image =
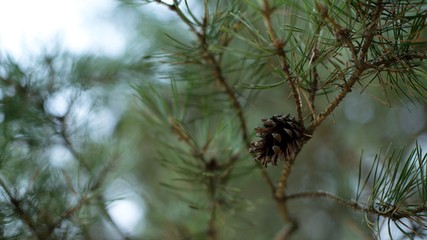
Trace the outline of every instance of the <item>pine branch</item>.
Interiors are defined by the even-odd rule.
[[[242,131],[242,138],[246,144],[247,147],[251,146],[250,145],[250,141],[247,126],[246,120],[243,114],[243,109],[237,98],[237,97],[234,91],[227,82],[224,76],[223,77],[222,69],[219,63],[213,55],[213,54],[209,52],[207,47],[208,46],[204,47],[204,53],[207,63],[213,67],[213,70],[214,76],[217,81],[224,89],[227,95],[229,96],[231,103],[237,114],[239,119]]]
[[[286,53],[283,48],[284,48],[284,44],[282,40],[278,38],[276,33],[273,28],[273,25],[271,19],[271,13],[272,9],[270,8],[268,0],[263,0],[263,13],[264,24],[267,28],[270,38],[275,49],[276,55],[279,57],[283,73],[287,76],[287,81],[290,88],[292,92],[295,103],[298,120],[301,126],[304,127],[304,123],[302,113],[302,103],[299,91],[298,92],[297,86],[300,81],[297,77],[292,76]],[[287,205],[283,198],[285,194],[288,180],[296,154],[295,154],[293,158],[285,161],[281,176],[277,186],[274,187],[274,198],[276,202],[279,212],[283,222],[290,224],[290,228],[281,235],[282,238],[285,239],[297,230],[297,225],[296,220],[290,217]]]
[[[316,119],[315,106],[315,99],[317,92],[319,89],[319,81],[320,81],[317,67],[317,63],[319,56],[319,51],[320,39],[319,34],[321,29],[321,25],[319,24],[318,24],[315,35],[315,40],[314,38],[313,45],[312,56],[310,60],[310,63],[315,65],[314,66],[312,70],[312,80],[309,99],[308,101],[310,109],[312,114],[311,115],[312,120]]]
[[[69,125],[67,121],[69,120],[70,114],[73,107],[75,103],[76,99],[73,99],[69,105],[66,112],[65,112],[64,116],[51,116],[49,117],[53,118],[57,128],[57,133],[62,139],[64,143],[64,145],[70,152],[80,165],[89,173],[90,173],[90,169],[89,167],[75,147],[71,139],[71,137],[69,133]]]
[[[280,179],[275,189],[275,198],[278,209],[281,217],[284,222],[289,224],[290,226],[287,231],[283,233],[283,238],[281,239],[287,239],[287,237],[291,236],[293,232],[297,230],[298,226],[296,220],[289,215],[289,212],[286,200],[284,197],[287,190],[287,185],[288,179],[290,175],[293,164],[293,161],[286,161],[284,164],[280,178]]]
[[[346,200],[334,194],[328,192],[322,191],[318,191],[316,192],[303,192],[289,195],[285,197],[285,201],[291,200],[295,200],[307,198],[307,199],[318,198],[325,198],[336,202],[350,209],[361,212],[367,214],[371,214],[391,219],[391,220],[395,221],[399,220],[403,218],[411,218],[420,214],[420,213],[427,212],[427,206],[420,206],[413,208],[407,208],[396,206],[390,208],[385,211],[378,210],[372,207],[366,207],[356,201],[352,201]]]
[[[56,221],[51,224],[50,223],[46,232],[46,236],[44,237],[48,238],[52,235],[53,231],[61,225],[63,221],[70,218],[75,214],[82,208],[88,204],[89,204],[92,199],[94,196],[83,195],[76,204],[72,207],[66,210]]]
[[[175,133],[180,141],[182,141],[190,148],[192,152],[191,155],[192,155],[204,165],[206,165],[207,161],[204,156],[205,151],[203,149],[199,149],[193,140],[189,135],[184,128],[181,123],[180,123],[176,120],[172,119],[168,119],[172,127],[173,133]]]
[[[385,160],[380,165],[380,153],[375,157],[370,170],[361,188],[361,160],[359,168],[359,183],[357,189],[357,194],[356,201],[352,201],[346,200],[334,194],[325,191],[309,192],[304,192],[283,196],[283,201],[287,201],[300,199],[325,198],[336,202],[352,210],[389,219],[394,222],[398,222],[402,223],[401,219],[407,219],[426,228],[425,219],[425,214],[427,210],[425,195],[426,191],[425,176],[424,170],[427,163],[427,154],[423,154],[422,149],[417,145],[406,158],[404,157],[403,150],[386,153]],[[369,179],[372,181],[372,192],[368,198],[368,204],[361,204],[358,200],[366,186]],[[411,198],[415,198],[420,197],[421,204],[411,204],[405,203]],[[417,192],[419,196],[414,196]]]
[[[48,226],[48,230],[46,232],[46,236],[51,236],[55,229],[61,226],[64,221],[70,218],[75,214],[82,208],[91,202],[93,198],[96,198],[100,204],[98,208],[108,221],[114,228],[119,235],[124,239],[129,239],[126,235],[117,225],[112,219],[109,213],[105,210],[104,205],[105,199],[101,196],[98,193],[102,187],[104,182],[108,176],[115,167],[117,163],[117,156],[113,156],[106,166],[102,169],[96,178],[88,191],[89,195],[87,193],[82,196],[75,206],[68,209],[53,223]],[[84,156],[76,149],[68,133],[68,127],[67,120],[71,111],[72,104],[70,104],[69,108],[63,117],[55,117],[59,125],[59,134],[63,141],[65,146],[70,152],[73,156],[89,175],[93,174],[90,167],[86,163]]]
[[[205,2],[205,13],[202,21],[201,30],[199,31],[194,27],[193,23],[188,20],[181,11],[178,6],[178,2],[176,0],[173,6],[165,3],[160,0],[155,1],[161,4],[168,6],[168,8],[176,13],[186,24],[197,37],[201,50],[201,57],[205,60],[207,65],[211,68],[214,78],[219,86],[223,89],[229,98],[232,106],[237,114],[239,120],[242,133],[242,139],[248,149],[250,145],[249,133],[248,133],[246,120],[244,116],[243,109],[237,98],[235,91],[228,83],[223,73],[221,64],[222,54],[220,54],[218,59],[209,49],[209,43],[207,40],[207,27],[209,23],[208,20],[208,9],[206,0]],[[211,198],[212,202],[211,217],[209,221],[207,233],[212,240],[216,238],[215,222],[216,216],[216,207],[215,199]],[[270,189],[274,192],[274,186],[265,169],[260,167],[262,177],[266,182]],[[223,42],[224,46],[229,45],[231,38]],[[197,151],[190,142],[186,141],[193,150],[193,152]],[[199,157],[206,167],[209,164],[201,157]],[[177,131],[181,138],[186,139],[185,135]]]
[[[297,115],[299,121],[302,126],[304,126],[303,118],[302,113],[302,103],[300,95],[298,88],[300,81],[298,76],[292,76],[286,53],[283,48],[284,48],[284,43],[282,39],[278,38],[273,26],[271,19],[272,10],[269,5],[269,0],[263,0],[263,13],[264,23],[267,28],[268,32],[274,48],[277,56],[279,57],[283,73],[286,75],[288,84],[292,92],[295,103]]]
[[[373,213],[371,214],[377,213],[371,209],[364,207],[358,203],[356,202],[346,200],[331,193],[323,191],[317,191],[315,192],[304,192],[293,194],[284,197],[286,201],[291,200],[297,200],[303,198],[326,198],[334,201],[351,209],[362,212],[367,213]]]
[[[41,234],[37,225],[36,227],[36,224],[32,219],[30,215],[26,213],[26,212],[21,205],[21,200],[15,197],[10,190],[7,185],[1,177],[0,178],[0,185],[3,189],[4,190],[9,201],[12,205],[17,216],[21,219],[23,223],[27,225],[30,230],[37,239],[41,240],[45,239],[45,238],[42,232]]]
[[[286,223],[288,223],[286,225],[282,227],[281,231],[276,235],[275,240],[285,240],[292,236],[298,229],[298,221],[290,216],[288,208],[284,200],[283,200],[275,202],[277,203],[277,207],[281,216],[282,220]]]
[[[207,65],[211,68],[214,78],[219,86],[222,87],[229,98],[232,106],[234,108],[239,120],[241,126],[242,132],[242,137],[248,148],[250,145],[250,141],[247,126],[246,120],[243,113],[243,108],[239,102],[236,95],[235,91],[228,83],[224,76],[221,64],[214,54],[209,49],[209,44],[207,41],[207,33],[206,29],[208,25],[208,16],[209,12],[206,12],[208,9],[205,7],[205,14],[202,21],[201,31],[197,30],[193,23],[186,18],[183,12],[179,9],[178,5],[179,3],[175,0],[174,5],[170,5],[160,0],[156,0],[157,3],[167,6],[171,10],[177,14],[196,36],[200,45],[201,49],[201,57],[205,60]],[[229,44],[229,40],[223,44]],[[208,3],[205,1],[205,5]]]
[[[207,229],[206,231],[207,239],[210,240],[214,240],[218,239],[217,226],[217,222],[216,224],[217,219],[216,214],[217,216],[218,204],[216,198],[217,200],[217,187],[216,182],[213,176],[208,178],[208,192],[212,200],[211,205],[211,209],[210,216]],[[214,162],[213,161],[211,165],[215,165],[217,163]]]
[[[282,82],[258,87],[264,89],[287,83],[294,101],[298,120],[304,131],[300,134],[293,134],[293,130],[281,127],[282,135],[272,130],[258,129],[257,133],[267,140],[261,143],[267,146],[264,153],[255,157],[267,159],[263,163],[276,163],[283,144],[283,136],[289,136],[289,149],[281,155],[284,165],[277,184],[273,183],[265,170],[261,168],[262,175],[271,191],[281,217],[286,226],[277,235],[277,239],[285,239],[298,229],[297,220],[289,213],[288,200],[307,198],[326,198],[353,210],[382,217],[397,221],[403,218],[416,217],[427,210],[425,206],[418,206],[414,208],[388,202],[383,199],[377,203],[373,197],[367,207],[357,201],[349,201],[328,192],[306,192],[288,195],[289,176],[292,172],[295,160],[304,145],[325,119],[333,113],[357,83],[364,84],[362,80],[384,71],[404,75],[401,71],[412,74],[411,68],[424,59],[426,55],[415,51],[404,51],[404,45],[412,40],[398,39],[399,33],[408,31],[408,38],[414,37],[420,25],[413,28],[397,29],[393,21],[400,21],[406,16],[393,8],[404,9],[409,2],[395,4],[380,0],[360,1],[342,1],[338,3],[328,3],[334,10],[329,10],[317,0],[314,5],[319,15],[311,14],[312,6],[303,6],[309,9],[306,20],[304,15],[299,16],[298,23],[284,30],[295,31],[286,42],[278,36],[272,21],[273,12],[278,8],[270,7],[271,1],[262,0],[261,16],[270,39],[266,39],[260,34],[256,24],[242,20],[250,13],[233,14],[249,31],[249,37],[243,33],[235,36],[263,53],[258,55],[241,53],[245,57],[255,57],[258,62],[271,56],[271,51],[266,45],[273,46],[275,56],[280,62],[280,75],[286,79]],[[224,64],[223,57],[227,50],[236,50],[232,47],[226,48],[234,38],[228,35],[223,39],[212,40],[212,32],[224,26],[215,24],[214,15],[209,14],[208,1],[204,1],[204,13],[198,20],[187,6],[188,12],[184,12],[179,5],[181,1],[174,0],[174,4],[168,4],[160,0],[154,0],[177,14],[196,37],[196,45],[183,50],[192,49],[194,53],[179,63],[191,63],[200,65],[210,73],[208,78],[210,82],[216,82],[218,87],[237,116],[242,139],[247,147],[255,147],[250,143],[243,105],[239,102],[238,94],[228,79],[228,73],[233,72]],[[206,236],[210,239],[217,239],[219,235],[217,215],[223,201],[218,197],[220,190],[227,178],[238,158],[233,156],[229,157],[224,164],[206,155],[208,144],[201,148],[179,121],[174,119],[170,121],[173,132],[190,150],[186,152],[192,162],[196,158],[196,168],[206,174],[202,182],[209,199],[209,218],[205,231]],[[314,35],[308,34],[309,44],[297,42],[304,39],[304,27],[299,26],[300,22],[312,24],[312,16],[321,18],[314,28]],[[372,196],[385,195],[389,198],[407,196],[396,191],[387,192],[388,186],[384,186]],[[311,122],[307,130],[304,125],[304,107],[308,107],[311,115]],[[395,43],[390,36],[382,36],[387,31],[397,32]],[[328,103],[322,109],[317,102],[327,99]],[[406,189],[412,193],[416,187],[411,185]],[[397,49],[387,48],[387,44],[394,45]],[[328,32],[325,36],[320,34],[325,28]],[[292,45],[291,54],[285,49]],[[329,95],[332,91],[335,95],[330,100]],[[293,143],[293,135],[298,136]],[[412,183],[418,181],[411,178]],[[322,100],[322,94],[327,95]],[[300,99],[303,95],[305,102]],[[300,7],[299,2],[294,5]],[[215,171],[221,172],[217,176]]]
[[[370,46],[371,46],[373,38],[377,30],[383,8],[382,0],[377,0],[376,7],[373,16],[372,20],[369,27],[366,31],[366,37],[364,42],[361,48],[359,57],[357,56],[357,52],[355,47],[350,38],[348,32],[349,30],[342,27],[335,23],[335,21],[327,15],[327,10],[323,10],[322,13],[326,19],[330,21],[333,26],[334,30],[336,34],[337,40],[341,41],[345,44],[350,48],[351,55],[355,65],[354,67],[355,69],[348,81],[344,84],[341,91],[329,105],[315,120],[310,126],[308,132],[313,133],[316,128],[330,115],[341,102],[345,97],[351,90],[355,83],[359,81],[362,75],[367,68],[366,59],[368,52]]]

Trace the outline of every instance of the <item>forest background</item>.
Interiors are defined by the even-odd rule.
[[[0,211],[1,237],[8,239],[285,239],[328,239],[417,238],[426,234],[427,171],[426,74],[426,1],[288,1],[125,1],[115,2],[105,19],[119,30],[108,33],[93,25],[93,32],[112,41],[99,42],[89,50],[70,51],[69,43],[60,41],[39,47],[35,55],[22,50],[18,57],[3,49],[0,57],[1,103],[0,169],[1,205]],[[284,156],[273,166],[274,158],[257,158],[256,142],[263,138],[259,129],[271,116],[288,115],[285,129],[305,137],[288,139],[283,149],[263,153]],[[281,140],[285,133],[280,129]]]

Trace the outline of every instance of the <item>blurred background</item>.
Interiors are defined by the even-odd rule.
[[[44,179],[34,177],[34,170],[42,167],[59,176],[70,176],[71,181],[64,180],[65,185],[74,184],[84,190],[93,184],[92,176],[102,176],[102,186],[97,190],[103,193],[106,213],[93,214],[99,210],[88,209],[78,214],[85,228],[68,228],[70,239],[74,236],[84,239],[199,239],[186,236],[203,228],[208,219],[205,211],[188,203],[203,201],[197,197],[197,192],[183,196],[165,186],[176,182],[173,170],[158,159],[159,154],[166,157],[175,154],[158,140],[167,141],[171,145],[178,144],[178,139],[168,141],[170,129],[156,126],[152,121],[147,121],[147,114],[140,98],[141,88],[148,88],[147,82],[161,82],[165,87],[156,89],[167,101],[172,95],[168,92],[171,67],[156,54],[168,51],[171,44],[171,37],[184,40],[193,38],[187,28],[173,12],[161,5],[109,0],[43,0],[39,1],[0,1],[0,48],[1,104],[0,121],[3,129],[2,144],[4,155],[9,151],[8,157],[2,157],[1,175],[18,193],[30,190],[29,183],[47,185]],[[379,87],[356,88],[318,130],[299,156],[289,181],[290,192],[325,190],[354,201],[358,179],[359,159],[366,159],[364,168],[370,169],[370,161],[378,151],[391,145],[413,147],[417,141],[420,146],[427,147],[427,108],[425,102],[411,101],[394,95],[385,96]],[[230,184],[230,191],[239,196],[233,199],[237,205],[217,216],[224,239],[272,239],[282,226],[271,194],[249,154],[242,152],[237,163],[245,171]],[[363,214],[345,208],[325,199],[309,199],[292,202],[289,208],[300,224],[295,239],[372,239],[371,231],[366,225]],[[250,131],[261,124],[260,119],[274,115],[292,113],[295,107],[285,84],[277,87],[258,90],[245,105],[245,113]],[[218,138],[230,144],[227,152],[244,150],[243,142],[232,140],[239,137],[238,126],[230,122],[227,133],[218,133]],[[4,225],[3,236],[19,236],[20,229]],[[275,181],[279,177],[281,164],[266,169]],[[190,7],[196,13],[202,13],[203,6],[196,0]],[[80,170],[85,163],[91,169],[88,174]],[[103,169],[114,169],[104,178]],[[199,128],[216,126],[207,123]],[[18,174],[13,174],[18,169],[24,169]],[[232,121],[223,117],[224,122]]]

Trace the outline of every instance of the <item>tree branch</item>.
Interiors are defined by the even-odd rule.
[[[315,106],[314,102],[318,90],[319,78],[319,76],[317,68],[317,61],[319,57],[319,47],[320,41],[319,37],[320,29],[320,24],[317,28],[316,33],[314,44],[312,52],[312,57],[310,61],[310,63],[314,64],[314,66],[312,70],[312,80],[311,87],[310,91],[309,104],[312,114],[312,120],[316,119]]]
[[[355,47],[350,38],[349,30],[341,27],[328,15],[327,11],[322,12],[323,16],[330,21],[334,28],[337,40],[342,42],[348,46],[350,50],[351,56],[355,64],[355,69],[347,83],[343,85],[342,91],[338,95],[322,113],[314,119],[308,131],[308,134],[312,134],[317,126],[319,126],[324,119],[333,112],[333,111],[344,98],[351,90],[353,86],[360,78],[366,68],[365,61],[366,55],[371,44],[379,19],[382,8],[381,0],[379,0],[378,4],[375,10],[374,19],[367,31],[367,36],[362,48],[360,56],[357,56],[357,52]],[[263,10],[264,22],[268,30],[272,42],[281,61],[283,71],[287,77],[289,85],[292,91],[295,101],[296,101],[297,113],[301,123],[303,126],[302,107],[300,96],[295,82],[292,77],[285,52],[283,49],[283,42],[278,39],[271,22],[271,14],[268,0],[264,0]],[[287,187],[287,183],[295,158],[285,161],[280,178],[275,191],[275,197],[278,208],[283,221],[291,224],[291,227],[289,231],[284,233],[284,237],[290,235],[297,227],[296,221],[290,218],[285,198]],[[310,95],[310,99],[314,101],[315,90],[316,84],[312,88]]]
[[[85,160],[75,147],[70,138],[68,134],[67,126],[67,118],[71,110],[71,105],[63,117],[55,117],[59,123],[59,134],[63,140],[65,147],[69,150],[72,155],[90,176],[92,176],[92,172],[90,168],[86,163]],[[103,198],[94,193],[94,195],[89,197],[88,198],[87,194],[80,198],[79,202],[73,207],[65,211],[60,218],[49,226],[46,232],[47,236],[50,236],[56,228],[60,226],[64,220],[68,219],[84,206],[96,195],[99,200]],[[94,181],[89,190],[89,192],[98,192],[107,176],[116,165],[116,161],[117,157],[113,157],[104,169],[102,169]],[[102,206],[98,206],[99,210],[105,215],[107,219],[117,232],[124,239],[128,239],[128,238],[112,219],[109,213]],[[104,202],[103,200],[99,202]]]
[[[353,201],[346,200],[340,197],[328,192],[322,191],[315,192],[303,192],[290,195],[285,197],[285,201],[298,199],[305,198],[324,198],[329,199],[338,203],[344,206],[353,210],[368,214],[378,215],[387,218],[389,218],[394,221],[404,218],[409,218],[419,214],[427,211],[427,206],[419,206],[414,208],[408,209],[402,209],[402,207],[396,206],[390,206],[386,211],[382,211],[375,209],[372,207],[366,207],[357,202]]]
[[[206,30],[208,23],[208,14],[209,13],[205,12],[202,23],[201,30],[202,31],[198,31],[194,26],[184,15],[179,9],[176,4],[174,5],[167,4],[160,0],[156,0],[157,3],[167,6],[171,10],[175,12],[185,23],[196,36],[200,45],[202,53],[201,56],[211,68],[214,77],[217,83],[222,87],[229,98],[232,106],[235,110],[238,116],[242,131],[242,137],[245,143],[248,148],[250,147],[250,141],[248,132],[247,128],[247,124],[243,113],[243,109],[237,98],[237,97],[234,91],[227,81],[223,74],[223,71],[220,63],[215,56],[209,49],[209,44],[207,41]],[[205,9],[206,12],[206,6]]]
[[[360,55],[357,57],[357,52],[355,47],[350,38],[348,30],[338,25],[327,13],[323,12],[324,17],[333,25],[336,34],[337,40],[341,41],[349,47],[352,58],[355,65],[355,70],[352,74],[350,78],[343,86],[341,91],[329,105],[312,123],[308,131],[309,133],[313,133],[316,128],[329,116],[351,90],[355,83],[360,80],[360,78],[366,69],[367,69],[366,58],[374,36],[376,32],[383,7],[382,0],[378,0],[373,16],[373,18],[366,32],[366,37],[364,42],[360,51]]]
[[[301,126],[304,126],[302,111],[302,103],[300,94],[298,89],[298,85],[300,81],[298,76],[292,76],[292,75],[286,54],[284,50],[284,45],[283,40],[279,39],[275,31],[274,30],[273,25],[271,21],[271,9],[269,5],[269,0],[263,0],[263,12],[264,24],[266,27],[276,53],[279,58],[281,65],[282,72],[286,75],[288,84],[292,92],[292,94],[296,104],[296,108],[297,116]]]
[[[170,5],[161,1],[162,0],[156,0],[157,3],[167,6],[171,10],[177,13],[177,14],[197,37],[198,40],[201,47],[202,54],[201,55],[209,66],[211,66],[212,71],[215,79],[218,85],[222,87],[229,98],[232,106],[237,114],[239,120],[242,133],[242,138],[247,148],[251,147],[250,146],[250,140],[246,120],[243,113],[243,108],[238,100],[233,88],[229,85],[225,77],[224,77],[222,68],[220,62],[221,56],[217,59],[213,53],[209,49],[209,44],[207,41],[206,33],[206,29],[208,24],[208,14],[207,9],[205,4],[205,12],[202,23],[202,28],[200,32],[196,29],[192,23],[187,20],[177,6],[176,1],[174,5]],[[276,191],[275,190],[274,185],[265,169],[260,166],[261,175],[264,180],[267,184],[272,192]],[[229,44],[230,39],[222,44]]]
[[[283,221],[284,222],[290,225],[286,230],[282,232],[279,239],[285,239],[289,236],[295,231],[297,230],[298,226],[296,220],[290,216],[288,208],[286,201],[284,197],[286,192],[288,179],[293,165],[293,161],[284,161],[284,166],[278,183],[275,189],[274,195],[279,213]]]
[[[13,206],[15,212],[19,217],[25,225],[27,225],[30,230],[36,238],[41,240],[44,239],[44,235],[40,233],[37,227],[31,218],[31,216],[27,214],[21,205],[21,200],[14,197],[12,193],[7,186],[3,179],[0,176],[0,185],[3,189],[4,190],[9,201]]]

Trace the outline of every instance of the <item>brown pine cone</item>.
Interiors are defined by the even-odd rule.
[[[268,163],[273,163],[276,167],[278,158],[284,161],[290,158],[294,158],[297,153],[300,149],[302,145],[301,143],[309,136],[304,133],[304,128],[292,117],[289,114],[285,116],[281,115],[275,115],[268,119],[262,119],[263,125],[264,126],[255,128],[257,135],[261,140],[251,142],[250,152],[255,155],[255,160],[261,162],[262,165],[266,167]]]

